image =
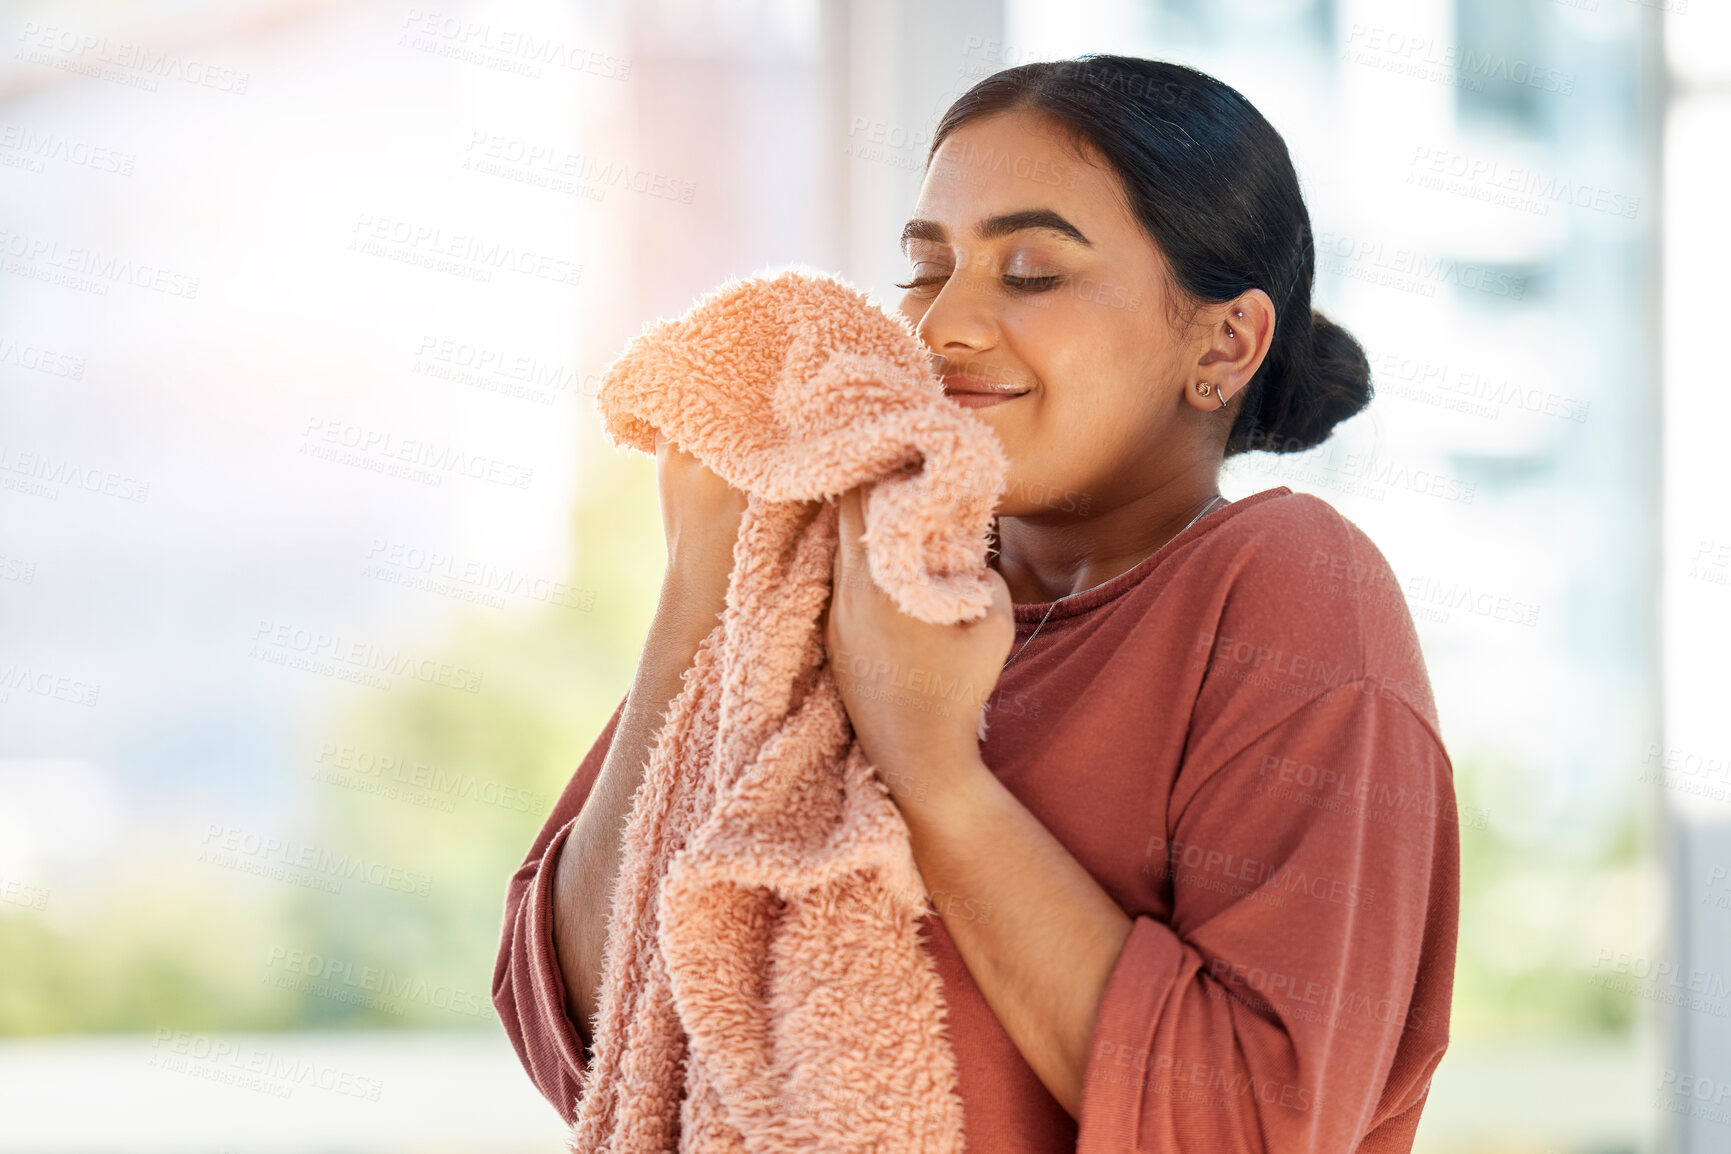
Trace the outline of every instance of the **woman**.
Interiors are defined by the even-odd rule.
[[[856,736],[902,812],[933,901],[926,941],[942,977],[971,1151],[1407,1151],[1447,1037],[1459,896],[1452,776],[1412,623],[1387,564],[1370,540],[1324,502],[1280,487],[1228,504],[1216,488],[1222,460],[1241,451],[1309,449],[1370,400],[1368,363],[1354,339],[1310,308],[1314,260],[1308,216],[1282,139],[1237,91],[1186,67],[1134,58],[1097,56],[1011,68],[983,80],[952,106],[936,130],[918,203],[902,239],[913,270],[902,302],[953,398],[995,429],[1013,465],[997,515],[994,613],[965,626],[931,626],[903,615],[868,581],[841,579],[860,555],[860,491],[846,493],[825,646],[850,657],[838,679]],[[533,1079],[569,1120],[582,1087],[619,833],[662,711],[722,608],[743,499],[692,458],[663,443],[657,453],[670,567],[633,687],[574,776],[511,885],[494,1001]],[[931,686],[977,686],[981,693],[933,695]]]

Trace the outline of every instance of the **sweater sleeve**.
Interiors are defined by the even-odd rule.
[[[532,1081],[568,1124],[573,1121],[589,1067],[581,1038],[566,1009],[566,989],[554,945],[554,884],[560,852],[608,753],[626,702],[623,698],[557,800],[524,861],[508,882],[501,943],[492,980],[492,1000],[507,1034]]]
[[[1097,1018],[1078,1124],[1078,1154],[1387,1151],[1408,1150],[1433,1071],[1447,1044],[1458,910],[1458,842],[1451,767],[1434,729],[1376,678],[1344,684],[1311,699],[1217,764],[1184,765],[1167,831],[1150,838],[1144,870],[1171,881],[1171,918],[1138,917],[1108,981]]]

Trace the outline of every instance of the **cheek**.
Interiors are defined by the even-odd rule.
[[[1117,464],[1157,439],[1155,416],[1149,403],[1153,387],[1131,376],[1112,376],[1108,369],[1085,379],[1085,385],[1053,394],[1039,429],[1039,446],[1047,457],[1073,462],[1075,470],[1098,476],[1115,472]]]
[[[1164,353],[1148,310],[1110,306],[1086,283],[1075,289],[1058,289],[1026,302],[1005,324],[1006,333],[1020,356],[1037,375],[1071,388],[1092,381],[1133,375],[1148,377]]]
[[[1035,315],[1020,335],[1024,342],[1017,350],[1042,383],[1039,399],[1041,433],[1060,439],[1069,453],[1088,454],[1100,445],[1139,435],[1154,415],[1159,383],[1169,371],[1157,362],[1150,342],[1136,332],[1133,318],[1117,311],[1085,306],[1052,311],[1050,315]]]
[[[1011,483],[1006,499],[1020,491],[1031,493],[1046,486],[1079,493],[1102,490],[1113,478],[1138,469],[1162,440],[1164,423],[1171,418],[1161,399],[1174,370],[1160,358],[1152,342],[1136,331],[1135,318],[1122,315],[1100,316],[1094,309],[1081,309],[1066,317],[1035,314],[1017,331],[1017,355],[1042,381],[1033,406],[995,423],[1011,460]]]

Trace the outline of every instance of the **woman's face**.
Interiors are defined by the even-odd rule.
[[[1197,356],[1171,327],[1158,250],[1128,211],[1117,175],[1101,162],[1080,160],[1047,118],[1020,110],[982,118],[953,131],[932,159],[903,242],[912,273],[900,309],[916,326],[951,390],[999,385],[1021,393],[985,406],[950,392],[997,432],[1012,464],[999,514],[1022,517],[1089,515],[1137,497],[1195,465],[1203,445],[1184,397]]]

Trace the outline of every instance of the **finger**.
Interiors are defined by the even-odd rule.
[[[845,492],[838,500],[838,517],[837,560],[841,567],[852,567],[859,552],[859,539],[861,531],[861,520],[858,505],[858,488]]]
[[[838,500],[840,532],[844,540],[858,539],[859,531],[859,512],[858,501],[859,491],[857,487],[844,492]]]

